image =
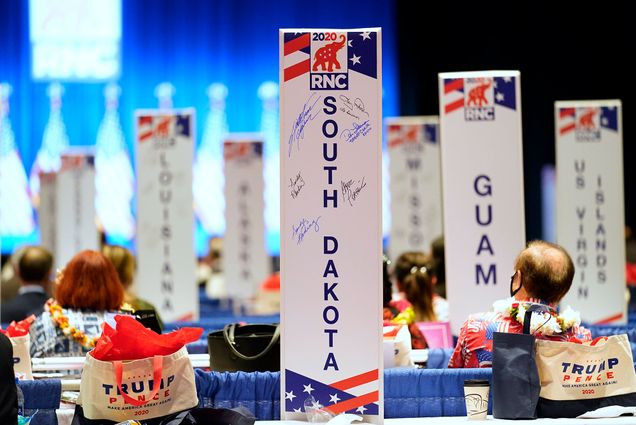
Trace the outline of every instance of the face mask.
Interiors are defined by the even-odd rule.
[[[515,271],[515,273],[511,276],[510,285],[510,296],[513,297],[518,293],[522,286],[522,282],[520,280],[520,284],[519,287],[513,290],[513,285],[514,279],[518,272],[519,271]]]

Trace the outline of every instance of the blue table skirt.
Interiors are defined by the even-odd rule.
[[[384,372],[385,418],[438,416],[465,416],[463,385],[464,379],[491,379],[491,369],[428,369],[394,368]],[[232,373],[207,372],[196,369],[196,384],[200,407],[232,408],[240,405],[246,407],[260,420],[275,420],[280,418],[280,372],[238,372]],[[61,386],[59,380],[42,380],[38,381],[21,381],[20,386],[23,390],[27,414],[39,409],[31,425],[47,425],[56,424],[55,411],[60,402]]]

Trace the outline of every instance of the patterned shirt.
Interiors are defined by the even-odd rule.
[[[492,367],[492,360],[493,332],[523,333],[523,325],[515,319],[500,312],[493,312],[472,314],[462,326],[457,343],[448,365],[449,368],[469,368]],[[591,341],[591,332],[582,326],[576,325],[563,333],[550,335],[544,335],[539,332],[534,333],[535,338],[562,341],[571,340],[575,338],[582,341]],[[557,307],[542,300],[531,298],[520,302],[527,303],[542,304],[548,312],[555,314]]]
[[[84,347],[72,337],[64,335],[62,331],[51,318],[50,313],[45,311],[35,321],[30,328],[31,356],[35,358],[46,357],[65,357],[84,356],[90,349]],[[68,309],[63,309],[63,314],[68,317],[70,325],[85,333],[89,338],[96,338],[100,336],[102,332],[102,324],[105,320],[105,312],[84,311]]]

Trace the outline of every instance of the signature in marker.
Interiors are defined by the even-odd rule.
[[[306,125],[311,121],[316,118],[321,111],[314,109],[317,103],[322,97],[313,92],[303,106],[302,110],[294,122],[291,133],[288,140],[288,155],[290,158],[294,142],[296,145],[297,149],[300,149],[300,139],[304,139],[304,130]]]
[[[292,225],[292,239],[296,240],[298,246],[304,241],[305,235],[313,229],[316,232],[318,232],[320,228],[319,223],[321,216],[319,216],[312,220],[302,218],[298,224],[299,225]]]
[[[289,181],[290,180],[288,187],[290,188],[292,198],[295,199],[298,195],[303,187],[305,186],[305,182],[300,173],[299,171],[294,178],[290,178]]]
[[[343,200],[347,201],[352,207],[354,202],[355,202],[361,192],[366,186],[365,177],[360,180],[355,180],[351,179],[347,181],[341,181],[341,185]]]
[[[347,142],[352,143],[356,141],[360,136],[365,136],[371,131],[371,127],[368,119],[361,124],[353,123],[353,128],[343,130],[340,137],[342,139],[344,138]]]

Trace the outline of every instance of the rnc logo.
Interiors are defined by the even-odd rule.
[[[600,108],[577,108],[576,113],[575,137],[577,141],[599,141],[601,136],[600,131]]]
[[[347,49],[347,37],[346,33],[327,32],[317,32],[311,34],[311,57],[310,90],[344,90],[348,89]]]
[[[466,121],[489,121],[495,119],[494,102],[494,95],[493,78],[465,78],[465,104],[464,113]]]

